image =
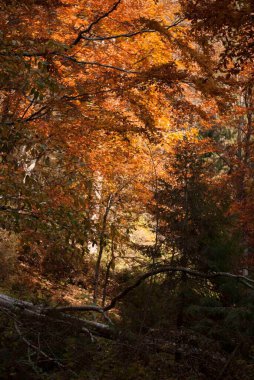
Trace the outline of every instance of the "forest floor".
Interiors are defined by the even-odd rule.
[[[146,329],[136,328],[135,321],[128,322],[130,316],[137,320],[142,313],[142,308],[136,310],[135,297],[133,303],[127,311],[127,316],[123,314],[124,324],[120,322],[120,316],[124,309],[114,310],[113,317],[114,321],[119,320],[120,328],[127,323],[128,328],[134,329],[137,339],[132,345],[119,341],[113,342],[98,338],[93,343],[85,341],[85,352],[80,352],[80,347],[84,344],[83,340],[68,339],[66,344],[67,366],[71,367],[75,364],[78,374],[72,377],[71,372],[46,368],[46,374],[50,379],[63,380],[67,379],[102,380],[106,379],[117,380],[157,380],[158,376],[163,380],[220,380],[224,379],[231,380],[240,380],[244,372],[246,380],[254,380],[254,374],[253,367],[238,358],[234,358],[231,353],[223,351],[216,342],[186,328],[177,331],[173,326],[161,326],[157,328]],[[35,266],[20,260],[16,274],[10,282],[2,287],[1,291],[12,296],[44,305],[79,305],[92,303],[93,287],[93,268],[91,264],[86,273],[74,275],[70,278],[56,280],[55,276],[45,275]],[[2,378],[20,379],[20,364],[14,372],[18,375],[7,377],[8,367]],[[117,282],[109,285],[109,293],[111,296],[111,288],[115,289]],[[22,363],[22,355],[18,352],[17,360]],[[62,349],[57,345],[55,349],[59,353]],[[33,379],[41,379],[37,375]],[[51,332],[48,339],[52,339]],[[12,350],[10,346],[8,356]],[[124,307],[128,307],[126,303]]]

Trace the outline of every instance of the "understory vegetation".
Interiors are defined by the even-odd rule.
[[[253,117],[254,103],[253,38],[254,8],[252,0],[105,0],[0,0],[0,343],[0,379],[63,380],[75,379],[94,380],[254,380],[254,132]]]

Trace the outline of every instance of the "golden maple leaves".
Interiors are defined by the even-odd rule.
[[[1,98],[9,100],[12,123],[21,122],[48,139],[47,143],[64,148],[69,155],[87,160],[94,171],[101,171],[113,190],[117,173],[130,178],[132,172],[143,173],[140,178],[146,182],[152,175],[150,158],[146,147],[147,143],[154,145],[160,143],[160,149],[166,154],[171,151],[172,146],[184,137],[200,146],[199,132],[209,132],[218,122],[226,123],[230,119],[225,110],[229,97],[225,100],[230,83],[213,74],[219,56],[205,43],[200,44],[190,32],[190,23],[182,20],[180,5],[175,1],[148,1],[140,0],[104,1],[64,0],[49,7],[47,2],[36,2],[29,8],[26,2],[13,1],[10,7],[5,6],[2,11],[3,38],[4,42],[2,53],[3,67],[8,74],[8,86],[14,90],[1,92]],[[211,144],[210,151],[216,148]]]

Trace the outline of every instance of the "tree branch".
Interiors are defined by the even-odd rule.
[[[127,38],[135,36],[140,34],[147,33],[154,33],[158,32],[157,30],[153,29],[145,28],[147,29],[143,29],[136,31],[109,36],[91,36],[93,37],[86,36],[82,36],[82,40],[83,39],[87,41],[103,41],[122,38]],[[182,18],[175,21],[175,22],[170,25],[166,26],[165,29],[168,30],[180,24],[184,19],[185,18]]]
[[[5,206],[0,206],[0,211],[6,212],[17,213],[17,214],[30,216],[34,218],[39,219],[39,216],[33,212],[32,212],[25,210],[14,208],[9,207]]]
[[[65,59],[81,65],[93,66],[97,66],[102,67],[107,69],[111,69],[123,72],[130,74],[139,74],[139,72],[135,71],[129,70],[115,66],[106,64],[103,64],[99,62],[93,61],[80,61],[72,56],[69,56],[61,54],[54,54],[61,57]]]
[[[118,302],[122,299],[129,293],[136,288],[143,282],[147,279],[153,276],[163,273],[176,273],[178,272],[185,273],[191,276],[198,277],[206,279],[214,279],[219,277],[223,277],[232,278],[237,280],[250,289],[254,289],[254,280],[252,280],[247,277],[226,272],[219,272],[205,273],[194,270],[188,268],[180,267],[164,266],[146,273],[138,278],[134,283],[126,288],[115,297],[111,301],[105,308],[104,306],[104,311],[108,311],[115,307]]]
[[[116,10],[121,2],[121,0],[119,0],[115,3],[114,3],[112,7],[106,12],[93,21],[85,30],[80,31],[77,37],[73,43],[72,42],[72,46],[74,46],[78,44],[83,37],[83,35],[89,33],[96,24],[97,24],[103,19],[107,17]]]
[[[118,302],[147,279],[158,274],[171,272],[172,273],[184,273],[194,277],[199,277],[205,279],[213,279],[221,277],[231,278],[237,280],[245,286],[253,290],[254,288],[254,280],[251,279],[245,276],[224,272],[217,272],[205,273],[182,267],[174,267],[166,265],[148,272],[141,276],[131,285],[126,288],[115,297],[111,301],[106,307],[102,308],[98,306],[91,305],[77,306],[67,306],[56,308],[47,308],[33,304],[29,302],[20,300],[1,294],[0,295],[0,309],[5,311],[8,310],[16,314],[20,314],[25,317],[39,320],[52,322],[52,321],[72,324],[79,328],[81,332],[88,332],[95,335],[109,339],[116,339],[119,335],[121,333],[111,326],[97,322],[73,316],[65,313],[67,311],[71,312],[94,311],[103,314],[106,319],[110,322],[105,313],[115,307]],[[130,339],[127,336],[126,339]]]

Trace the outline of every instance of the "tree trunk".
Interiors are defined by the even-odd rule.
[[[95,267],[94,288],[93,301],[96,305],[97,302],[98,296],[98,287],[100,271],[100,266],[105,244],[105,236],[108,216],[112,205],[112,201],[113,197],[111,194],[108,198],[106,207],[105,212],[103,217],[101,233],[100,232],[99,249],[96,265]]]

